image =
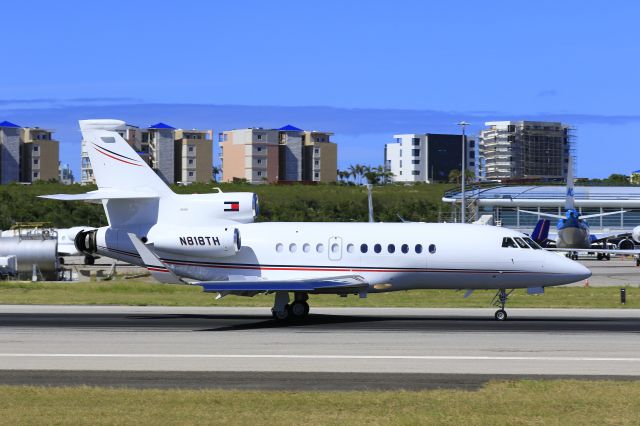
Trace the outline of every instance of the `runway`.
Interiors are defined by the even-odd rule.
[[[316,308],[306,324],[284,326],[272,320],[265,308],[105,307],[101,306],[0,306],[0,370],[13,370],[0,373],[0,383],[33,382],[39,373],[41,383],[48,384],[57,373],[59,379],[91,376],[98,381],[113,381],[117,375],[104,375],[105,371],[134,372],[120,375],[148,382],[164,377],[169,385],[182,376],[186,386],[197,386],[194,372],[207,372],[207,377],[217,377],[221,385],[248,387],[271,382],[274,388],[290,387],[294,377],[309,377],[307,381],[320,387],[340,386],[335,373],[352,373],[351,388],[378,382],[386,375],[385,383],[421,387],[438,382],[475,386],[493,377],[556,375],[577,377],[616,376],[640,377],[640,310],[510,309],[508,322],[493,321],[493,309]]]

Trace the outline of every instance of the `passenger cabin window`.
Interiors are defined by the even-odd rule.
[[[422,245],[421,244],[417,244],[415,247],[415,252],[419,254],[422,253],[423,249]]]
[[[395,245],[393,244],[389,244],[388,247],[388,252],[390,253],[394,253],[395,251]]]
[[[303,250],[306,254],[307,253],[310,251],[310,244],[306,243],[303,246]]]
[[[352,244],[348,244],[346,248],[348,253],[353,253],[354,251],[354,245]]]
[[[530,238],[524,238],[524,239],[534,250],[538,250],[543,248],[533,240]]]
[[[368,252],[368,248],[367,244],[361,244],[361,248],[360,246],[361,253],[366,253]]]
[[[502,246],[503,248],[508,247],[513,248],[517,248],[517,246],[515,242],[509,237],[504,237],[502,242]]]
[[[409,246],[407,244],[403,244],[401,247],[401,249],[402,253],[407,254],[409,250]]]
[[[380,244],[376,244],[375,243],[374,248],[375,253],[380,253],[382,249]]]
[[[431,254],[435,254],[436,250],[436,248],[435,244],[430,244],[429,247],[429,251]]]
[[[529,247],[521,238],[517,237],[514,238],[517,244],[522,248],[526,248],[528,249]]]

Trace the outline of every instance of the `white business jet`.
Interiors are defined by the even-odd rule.
[[[75,244],[82,253],[103,255],[146,267],[161,282],[199,285],[206,292],[218,293],[218,297],[229,295],[253,296],[257,294],[276,294],[272,314],[277,319],[300,320],[309,313],[308,295],[324,293],[365,297],[370,293],[420,289],[497,289],[495,319],[506,320],[505,306],[509,289],[528,288],[536,290],[586,279],[592,273],[579,263],[543,250],[526,235],[508,229],[467,224],[393,223],[253,223],[258,211],[257,196],[251,193],[175,194],[116,131],[126,124],[117,120],[82,120],[80,126],[99,190],[83,194],[65,194],[44,196],[51,199],[102,202],[110,226],[78,233]]]

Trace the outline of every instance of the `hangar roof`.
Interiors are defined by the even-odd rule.
[[[517,207],[529,207],[533,206],[552,207],[565,205],[566,186],[496,186],[485,188],[473,188],[465,191],[465,197],[469,199],[476,199],[480,205],[508,206]],[[640,186],[576,186],[574,190],[576,207],[640,207]],[[460,189],[446,192],[442,201],[451,203],[460,202],[461,194]]]

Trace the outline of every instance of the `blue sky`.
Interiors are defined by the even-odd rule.
[[[270,1],[200,2],[184,0],[170,5],[147,1],[73,2],[12,2],[4,7],[4,19],[0,31],[4,44],[4,65],[0,74],[0,120],[13,120],[21,125],[54,127],[62,144],[61,159],[79,169],[78,119],[96,117],[121,118],[142,126],[163,120],[177,127],[213,128],[216,132],[231,127],[293,125],[336,132],[341,168],[353,163],[382,164],[384,142],[390,142],[394,132],[458,132],[454,123],[462,118],[472,122],[476,133],[487,119],[538,119],[561,120],[576,126],[578,137],[578,176],[603,177],[615,172],[627,173],[639,168],[637,134],[640,118],[639,96],[640,54],[639,6],[633,2],[539,1],[451,1],[445,2],[379,1]]]

